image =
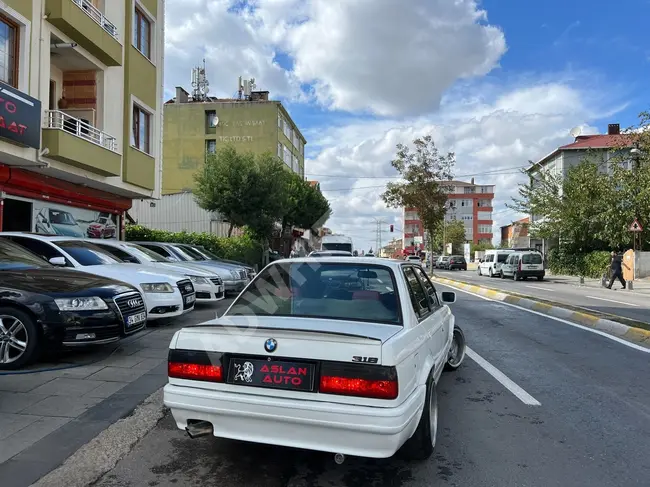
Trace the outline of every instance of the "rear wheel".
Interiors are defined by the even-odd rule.
[[[515,271],[513,275],[513,280],[515,281],[519,281],[520,279],[520,278],[517,272]]]
[[[478,268],[478,275],[481,276],[482,276],[482,274],[480,266]]]
[[[436,386],[433,379],[433,370],[432,370],[427,382],[426,398],[422,414],[417,428],[412,437],[403,445],[402,450],[405,456],[411,460],[426,460],[431,456],[435,448],[437,436],[438,416],[438,407]]]
[[[7,307],[2,307],[0,310],[0,370],[8,370],[20,368],[30,363],[38,357],[40,346],[40,342],[39,329],[35,322],[28,314],[21,310]]]
[[[537,279],[539,281],[543,281],[544,277],[542,276],[538,276]]]
[[[458,327],[454,327],[451,347],[448,355],[448,359],[444,369],[451,371],[458,369],[463,362],[466,354],[466,340],[463,331]]]
[[[490,278],[494,277],[492,268],[490,268],[489,271],[489,276]]]

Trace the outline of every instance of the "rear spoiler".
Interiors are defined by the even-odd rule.
[[[255,329],[262,330],[279,331],[277,330],[286,331],[290,331],[311,332],[337,336],[343,336],[366,339],[382,343],[381,339],[360,334],[349,333],[323,330],[317,330],[305,328],[297,328],[295,327],[289,328],[256,326]],[[243,326],[219,324],[198,324],[185,326],[183,328],[197,328],[208,327],[231,328],[240,328],[247,329],[251,327],[247,326]]]

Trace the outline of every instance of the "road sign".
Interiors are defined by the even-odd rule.
[[[634,232],[642,232],[643,230],[642,226],[640,224],[637,219],[635,219],[629,228],[629,231]]]

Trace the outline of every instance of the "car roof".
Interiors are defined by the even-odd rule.
[[[338,263],[343,264],[359,264],[398,268],[404,264],[405,260],[389,259],[378,259],[377,257],[333,256],[329,256],[327,257],[303,257],[287,259],[281,259],[273,262],[269,265],[291,263],[299,263],[314,264],[314,262],[321,262],[329,264],[334,264]]]
[[[77,240],[81,241],[88,240],[83,238],[77,237],[55,236],[50,235],[46,234],[42,234],[31,232],[0,232],[0,236],[21,236],[28,237],[44,241],[53,241],[51,242],[64,241]]]

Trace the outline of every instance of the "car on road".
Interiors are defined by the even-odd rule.
[[[138,266],[125,263],[99,247],[84,240],[65,237],[57,237],[17,232],[0,232],[0,238],[11,240],[56,266],[72,268],[85,273],[114,278],[128,283],[137,288],[144,298],[147,310],[147,321],[173,318],[191,312],[194,308],[196,296],[192,282],[185,275],[142,265]]]
[[[534,251],[525,251],[521,252],[515,252],[509,255],[506,260],[501,269],[501,278],[512,278],[516,281],[521,280],[525,280],[530,277],[542,281],[545,276],[545,272],[541,253]]]
[[[439,256],[437,260],[435,262],[435,267],[438,269],[445,269],[446,266],[449,259],[449,256]]]
[[[104,344],[113,342],[144,329],[147,315],[142,296],[133,286],[113,279],[55,267],[36,255],[5,239],[0,240],[0,370],[17,369],[36,361],[43,350],[62,346],[75,346]]]
[[[197,302],[212,302],[219,301],[225,298],[225,290],[222,279],[214,272],[204,267],[182,262],[171,262],[164,257],[157,253],[133,243],[120,241],[104,241],[98,242],[92,239],[90,242],[108,252],[123,262],[154,267],[184,275],[191,280],[195,289]]]
[[[223,281],[225,287],[226,293],[239,293],[250,281],[246,269],[229,263],[224,263],[206,259],[202,256],[194,251],[190,251],[179,244],[158,242],[133,241],[135,243],[155,252],[165,257],[172,262],[185,262],[208,267],[218,274]]]
[[[334,453],[339,463],[347,455],[381,458],[390,457],[401,448],[412,459],[427,459],[435,449],[438,427],[438,381],[444,368],[457,369],[465,357],[465,340],[447,303],[455,302],[454,292],[439,293],[418,263],[366,257],[289,258],[268,265],[235,300],[222,317],[177,331],[171,340],[168,361],[169,382],[164,389],[164,403],[170,409],[177,426],[193,437],[205,435]]]
[[[346,251],[337,251],[333,250],[331,251],[322,250],[318,251],[313,251],[307,256],[311,258],[316,257],[351,257],[354,255],[350,252]]]
[[[421,258],[419,256],[415,255],[408,255],[405,260],[409,261],[410,262],[415,262],[419,263],[421,262]]]
[[[515,251],[512,249],[491,249],[486,251],[483,259],[479,264],[477,268],[478,275],[481,276],[497,277],[501,275],[501,267],[506,261],[509,255]]]
[[[466,260],[463,256],[459,256],[450,256],[445,266],[445,269],[452,270],[462,270],[467,271],[467,264]]]

